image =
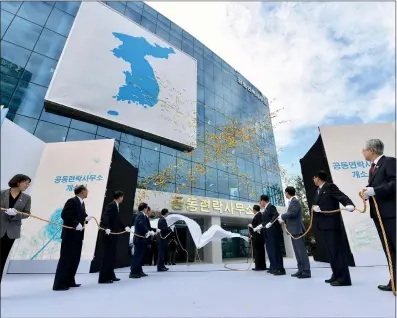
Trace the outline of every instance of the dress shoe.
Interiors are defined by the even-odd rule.
[[[299,272],[295,272],[297,273],[291,274],[291,277],[297,277],[301,275],[301,273]]]
[[[272,273],[276,270],[272,269],[269,269],[271,270],[267,270],[267,273],[274,274]]]
[[[335,282],[331,282],[330,285],[333,286],[337,286],[335,287],[342,286],[350,286],[353,284],[349,283],[345,283],[337,281],[333,281]]]
[[[120,279],[118,278],[113,278],[112,281],[115,282],[120,281]]]
[[[100,284],[111,284],[114,282],[111,280],[107,280],[109,281],[105,281],[97,282]]]
[[[391,285],[387,284],[389,285],[379,285],[378,288],[379,290],[386,291],[392,291],[392,289]]]
[[[58,288],[53,288],[54,291],[65,291],[71,289],[68,287],[62,287]]]
[[[148,276],[148,275],[142,272],[143,273],[138,274],[142,277],[144,277]]]
[[[325,283],[332,283],[336,281],[335,279],[331,278],[326,280],[325,279]]]
[[[311,275],[309,274],[303,274],[303,273],[299,275],[296,277],[299,279],[311,278]]]
[[[276,270],[271,273],[275,276],[279,276],[286,275],[285,269],[284,271],[280,270]]]
[[[258,269],[254,268],[251,270],[256,271],[264,271],[267,269]]]
[[[172,263],[172,265],[176,265],[176,263]]]
[[[76,288],[74,287],[79,287],[82,285],[80,284],[74,284],[69,287],[71,287]]]
[[[168,268],[161,268],[163,269],[158,269],[157,272],[164,272],[168,271]]]
[[[143,277],[139,274],[131,274],[130,273],[129,278],[138,279],[136,278],[140,278]]]

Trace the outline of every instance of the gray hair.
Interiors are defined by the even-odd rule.
[[[384,146],[383,142],[379,139],[371,139],[365,142],[365,149],[367,150],[371,150],[377,154],[380,155],[382,155],[384,151]]]

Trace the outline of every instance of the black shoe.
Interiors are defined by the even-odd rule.
[[[325,280],[325,283],[330,283],[328,284],[335,282],[336,280],[332,278]]]
[[[120,279],[118,278],[113,278],[112,281],[115,282],[120,281]]]
[[[148,275],[142,272],[143,273],[138,274],[142,277],[144,277],[148,276]]]
[[[311,275],[309,274],[301,274],[297,276],[298,279],[311,278]]]
[[[80,284],[74,284],[69,287],[76,288],[74,287],[79,287],[82,285]]]
[[[53,288],[54,291],[65,291],[71,289],[68,287],[62,287],[58,288]]]
[[[254,268],[251,270],[256,271],[264,271],[267,269],[258,269]]]
[[[169,270],[168,268],[161,268],[163,269],[158,269],[157,272],[165,272]]]
[[[295,272],[297,273],[291,274],[291,277],[297,277],[301,275],[301,273],[299,272]]]
[[[172,265],[176,265],[176,263],[172,263]]]
[[[332,282],[329,284],[332,286],[337,286],[335,287],[340,286],[350,286],[353,284],[349,283],[344,283],[336,281]]]
[[[267,273],[274,274],[272,273],[276,270],[272,269],[269,269],[271,270],[267,270]]]
[[[100,284],[111,284],[114,282],[111,280],[107,280],[109,281],[103,281],[97,282]]]
[[[143,277],[139,274],[131,274],[130,273],[129,278],[138,279],[136,278],[140,278]]]
[[[282,270],[276,270],[271,273],[275,276],[279,276],[286,275],[285,269],[284,271]]]
[[[378,288],[379,290],[386,291],[392,291],[392,289],[391,285],[387,284],[389,285],[379,285]]]

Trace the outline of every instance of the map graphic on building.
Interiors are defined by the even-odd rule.
[[[175,54],[174,48],[168,47],[162,47],[157,44],[153,45],[148,42],[144,37],[136,37],[121,33],[113,32],[113,35],[123,43],[112,51],[114,56],[121,59],[130,64],[130,71],[124,71],[125,79],[125,84],[119,88],[118,94],[113,97],[120,101],[126,101],[129,103],[136,103],[145,107],[153,107],[158,103],[158,99],[160,87],[154,71],[146,57],[151,56],[155,58],[168,59],[170,54]]]

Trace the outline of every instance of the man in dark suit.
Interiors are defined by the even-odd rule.
[[[290,200],[288,208],[286,213],[280,215],[278,219],[280,223],[286,222],[286,227],[288,231],[292,236],[297,237],[301,235],[305,232],[305,228],[302,219],[302,211],[301,206],[299,200],[295,196],[296,191],[294,187],[288,186],[285,190],[285,194],[286,198]],[[299,239],[291,238],[292,243],[295,255],[297,261],[298,271],[290,276],[295,277],[302,279],[305,278],[310,278],[311,276],[310,264],[307,251],[306,245],[303,237]]]
[[[254,205],[253,208],[254,217],[252,223],[253,224],[249,224],[249,229],[251,236],[252,243],[254,252],[255,268],[252,270],[258,271],[262,271],[266,270],[266,261],[264,236],[260,227],[262,224],[262,214],[258,205]]]
[[[332,286],[351,286],[351,279],[348,266],[347,257],[348,250],[346,245],[346,241],[342,231],[342,218],[341,213],[320,213],[323,211],[331,211],[339,209],[340,202],[349,212],[353,212],[355,209],[353,202],[342,192],[338,188],[335,184],[327,182],[328,176],[325,171],[320,171],[314,175],[313,180],[314,184],[318,187],[316,196],[313,202],[314,217],[317,225],[317,229],[323,233],[324,241],[327,255],[331,266],[332,272],[331,278],[325,281]]]
[[[392,157],[387,157],[383,155],[384,149],[384,145],[382,141],[378,139],[371,139],[366,142],[363,152],[365,159],[372,162],[369,174],[369,181],[364,193],[365,198],[369,200],[370,208],[370,215],[374,222],[376,227],[384,250],[387,255],[386,250],[385,242],[381,228],[379,219],[377,215],[373,197],[375,196],[376,201],[378,205],[381,220],[383,224],[391,257],[392,264],[388,265],[393,268],[394,276],[394,284],[396,284],[396,158]],[[384,291],[392,291],[391,281],[386,285],[379,285],[378,288]]]
[[[284,275],[286,274],[283,264],[283,258],[281,248],[281,244],[283,237],[282,230],[281,226],[279,222],[271,223],[278,218],[279,214],[275,206],[271,204],[268,196],[263,194],[260,198],[260,204],[262,216],[262,225],[259,226],[262,228],[264,227],[265,244],[269,259],[270,263],[270,268],[268,272],[277,276]]]
[[[131,232],[130,227],[123,225],[119,215],[119,206],[123,201],[123,197],[124,195],[122,191],[115,191],[113,194],[113,201],[108,204],[101,218],[101,227],[107,229],[103,233],[103,244],[104,248],[102,260],[100,269],[98,282],[101,284],[107,284],[115,282],[121,280],[115,276],[114,269],[114,265],[117,246],[118,235],[114,235],[110,234],[120,232],[124,230],[130,232]]]
[[[75,277],[80,261],[84,235],[84,231],[83,224],[86,224],[93,217],[86,215],[85,205],[83,200],[87,198],[88,194],[88,190],[84,185],[79,185],[74,190],[75,197],[68,199],[61,213],[61,217],[65,226],[73,227],[75,229],[69,229],[63,228],[61,236],[62,240],[60,254],[60,258],[57,267],[53,286],[53,290],[58,291],[62,291],[67,290],[71,287],[78,287],[82,284],[76,284]]]
[[[134,253],[132,257],[132,263],[129,278],[139,278],[147,276],[147,274],[143,273],[142,264],[144,255],[148,244],[147,240],[149,236],[153,236],[156,234],[152,231],[150,231],[150,222],[148,218],[149,211],[147,203],[141,202],[138,207],[138,213],[135,222],[135,231],[133,240],[134,248]]]
[[[167,217],[169,213],[168,209],[162,209],[160,218],[158,221],[158,228],[160,232],[157,236],[158,255],[157,264],[157,271],[161,272],[166,271],[170,270],[169,269],[165,267],[164,261],[165,257],[165,252],[167,247],[168,237],[173,230],[169,227],[165,218]]]

